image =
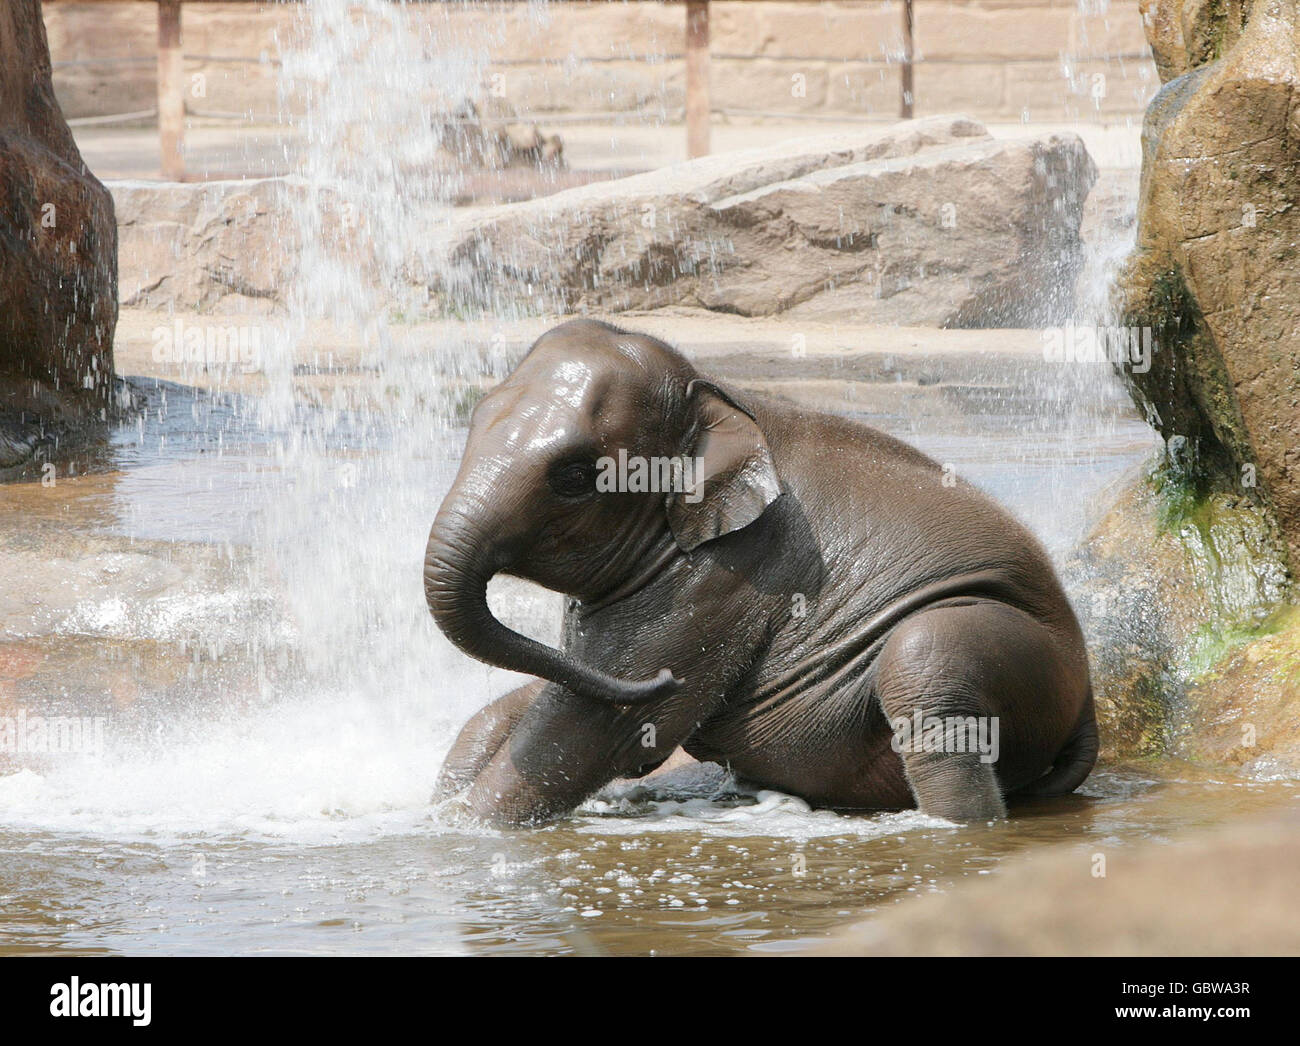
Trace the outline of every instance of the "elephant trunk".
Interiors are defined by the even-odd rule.
[[[463,510],[454,503],[442,507],[430,533],[424,564],[424,586],[427,603],[440,629],[461,650],[475,658],[498,667],[547,679],[576,693],[618,704],[636,704],[669,695],[681,685],[666,668],[653,679],[634,681],[621,679],[600,671],[568,655],[511,630],[495,618],[487,605],[486,592],[488,580],[503,568],[489,541],[482,540],[492,529],[469,523]]]

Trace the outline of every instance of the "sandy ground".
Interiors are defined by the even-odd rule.
[[[557,124],[553,129],[541,121],[543,129],[560,133],[570,169],[600,177],[651,169],[686,160],[684,127],[631,120],[617,122]],[[294,168],[301,144],[295,133],[279,127],[193,121],[186,138],[189,173],[198,178],[259,177],[286,173]],[[86,161],[99,177],[109,179],[160,178],[157,130],[153,127],[94,126],[75,126],[74,133]],[[1000,138],[1067,132],[1079,133],[1100,169],[1136,169],[1140,164],[1140,120],[1117,123],[1008,123],[987,125],[991,133]],[[861,129],[863,121],[814,121],[718,122],[712,129],[713,152],[772,145],[790,138]]]
[[[621,314],[613,319],[626,328],[651,334],[681,349],[707,374],[757,387],[775,381],[804,393],[811,404],[843,395],[845,384],[870,385],[882,394],[921,387],[933,389],[946,382],[1007,384],[1018,381],[1025,368],[1043,363],[1041,330],[952,330],[817,323],[771,318],[749,318],[690,309]],[[277,318],[158,312],[124,307],[120,313],[115,344],[116,369],[121,376],[154,377],[199,387],[255,392],[265,387],[265,368],[178,363],[158,358],[155,333],[179,323],[186,327],[256,325],[260,346],[278,345]],[[465,362],[465,372],[472,376],[474,360],[481,362],[480,377],[466,376],[465,383],[482,387],[496,383],[488,374],[492,358],[517,359],[538,336],[568,317],[540,317],[526,320],[469,322],[449,320],[390,326],[387,332],[397,350],[391,361],[443,352]],[[292,353],[295,389],[308,401],[337,395],[340,390],[370,390],[375,385],[363,369],[370,363],[362,332],[321,322],[311,325]]]

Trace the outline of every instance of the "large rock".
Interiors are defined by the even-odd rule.
[[[1173,841],[1149,840],[1125,847],[1099,837],[1086,847],[1060,846],[1011,861],[990,876],[973,877],[949,891],[924,896],[884,911],[871,920],[837,933],[819,953],[838,955],[909,956],[1079,955],[1220,956],[1294,955],[1300,948],[1300,912],[1295,903],[1295,867],[1300,858],[1300,821],[1292,813],[1218,830],[1188,833]]]
[[[1161,81],[1167,82],[1197,67],[1220,57],[1237,42],[1246,22],[1251,0],[1139,0],[1139,10]]]
[[[795,140],[776,147],[713,156],[642,175],[575,189],[525,203],[491,208],[448,228],[428,277],[434,293],[451,302],[494,309],[560,312],[615,311],[685,305],[750,316],[794,311],[811,318],[950,326],[1023,326],[1056,321],[1069,313],[1069,291],[1080,260],[1078,229],[1083,205],[1096,171],[1078,137],[1058,136],[1016,141],[995,140],[970,119],[947,117],[899,124],[887,130]]]
[[[297,270],[299,246],[295,223],[287,220],[302,192],[301,183],[288,179],[264,179],[244,181],[191,183],[111,182],[117,212],[121,265],[119,285],[122,305],[140,308],[263,313],[283,307],[283,295]]]
[[[347,298],[357,280],[372,288],[381,284],[379,250],[383,230],[374,231],[364,208],[329,187],[313,186],[297,176],[181,184],[145,181],[110,181],[118,213],[121,268],[118,287],[123,306],[165,311],[172,309],[223,314],[280,315],[290,307],[304,251],[311,252],[310,267],[322,300]]]
[[[971,120],[949,117],[900,124],[887,129],[798,140],[773,148],[721,154],[638,176],[573,189],[523,203],[428,214],[420,254],[399,265],[375,257],[384,238],[361,202],[340,213],[337,200],[294,179],[176,185],[114,182],[122,234],[122,300],[132,305],[226,311],[278,311],[296,270],[304,214],[320,233],[311,246],[352,263],[360,257],[369,279],[408,280],[400,295],[427,298],[434,314],[483,309],[500,316],[689,305],[752,316],[789,312],[802,318],[935,326],[1004,326],[1056,321],[1070,312],[1070,289],[1080,261],[1079,223],[1096,172],[1080,140],[1073,136],[997,141]]]
[[[11,0],[0,9],[0,410],[9,419],[34,412],[57,417],[96,415],[108,408],[113,384],[112,340],[117,314],[116,271],[117,234],[112,197],[85,166],[53,95],[49,54],[38,0]],[[0,443],[0,470],[16,466],[31,447],[7,422],[9,433]]]
[[[1123,281],[1128,322],[1155,328],[1162,348],[1148,374],[1130,376],[1135,395],[1166,439],[1177,443],[1198,494],[1228,490],[1256,498],[1274,514],[1286,539],[1292,568],[1300,561],[1300,301],[1294,287],[1300,274],[1300,120],[1295,100],[1300,86],[1300,28],[1296,0],[1254,0],[1245,15],[1236,0],[1155,0],[1147,4],[1152,45],[1167,83],[1148,109],[1143,135],[1144,151],[1137,252]]]
[[[1300,778],[1300,609],[1288,606],[1277,611],[1252,633],[1229,633],[1218,648],[1222,656],[1190,682],[1184,701],[1171,720],[1170,751],[1183,758],[1211,766],[1232,766],[1258,780]]]
[[[466,166],[495,171],[513,167],[531,167],[552,170],[564,168],[563,143],[557,134],[544,134],[534,123],[521,119],[509,103],[490,96],[481,106],[466,98],[449,113],[435,115],[434,126],[439,145],[439,161],[452,170],[463,170]]]
[[[1172,485],[1172,472],[1163,465],[1130,483],[1061,570],[1087,640],[1104,755],[1109,758],[1174,754],[1200,762],[1237,765],[1260,777],[1280,770],[1300,775],[1300,725],[1293,704],[1300,695],[1300,681],[1285,659],[1300,649],[1300,634],[1288,609],[1278,607],[1288,588],[1282,541],[1269,514],[1250,498],[1223,492],[1200,498]],[[1254,732],[1241,733],[1246,723],[1254,723]],[[1259,691],[1243,700],[1254,682]]]

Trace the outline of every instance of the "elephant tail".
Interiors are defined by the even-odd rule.
[[[1065,795],[1073,791],[1088,777],[1096,763],[1099,749],[1099,736],[1096,723],[1093,696],[1090,688],[1079,722],[1047,773],[1014,793],[1016,797],[1045,797]]]

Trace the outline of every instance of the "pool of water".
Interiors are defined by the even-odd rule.
[[[681,771],[650,790],[624,786],[549,828],[504,832],[454,827],[426,809],[364,815],[312,809],[299,822],[268,825],[250,808],[248,828],[213,830],[182,818],[165,830],[83,816],[42,819],[31,811],[44,795],[59,806],[58,784],[25,772],[0,782],[0,803],[28,811],[0,833],[0,953],[310,954],[361,953],[756,954],[807,949],[846,922],[968,878],[996,873],[1002,862],[1052,842],[1108,851],[1296,802],[1296,785],[1215,778],[1174,764],[1107,767],[1076,796],[1021,807],[1012,819],[990,828],[957,828],[911,812],[862,817],[811,811],[788,796],[739,794],[698,771]]]
[[[384,424],[337,417],[312,456],[293,455],[293,418],[277,430],[241,400],[152,385],[148,410],[51,487],[37,482],[0,487],[0,568],[9,583],[0,597],[0,717],[74,717],[102,727],[79,752],[0,752],[0,952],[325,953],[762,953],[807,948],[841,924],[975,875],[995,874],[1003,861],[1047,844],[1126,846],[1295,802],[1295,782],[1256,782],[1167,762],[1103,767],[1076,796],[1030,804],[996,827],[960,828],[911,812],[863,816],[811,810],[793,796],[741,790],[718,766],[684,766],[648,784],[615,783],[570,818],[540,829],[502,831],[464,822],[428,802],[441,757],[468,715],[519,678],[469,661],[439,638],[423,605],[419,577],[424,535],[456,460],[454,426],[419,452],[387,456]],[[1150,453],[1151,433],[1134,417],[1109,410],[1092,414],[1098,429],[1045,435],[1040,420],[994,404],[971,411],[963,427],[900,414],[863,417],[949,462],[1011,506],[1059,553],[1078,538],[1088,505]],[[493,589],[493,604],[516,628],[553,638],[558,599],[508,582]]]

